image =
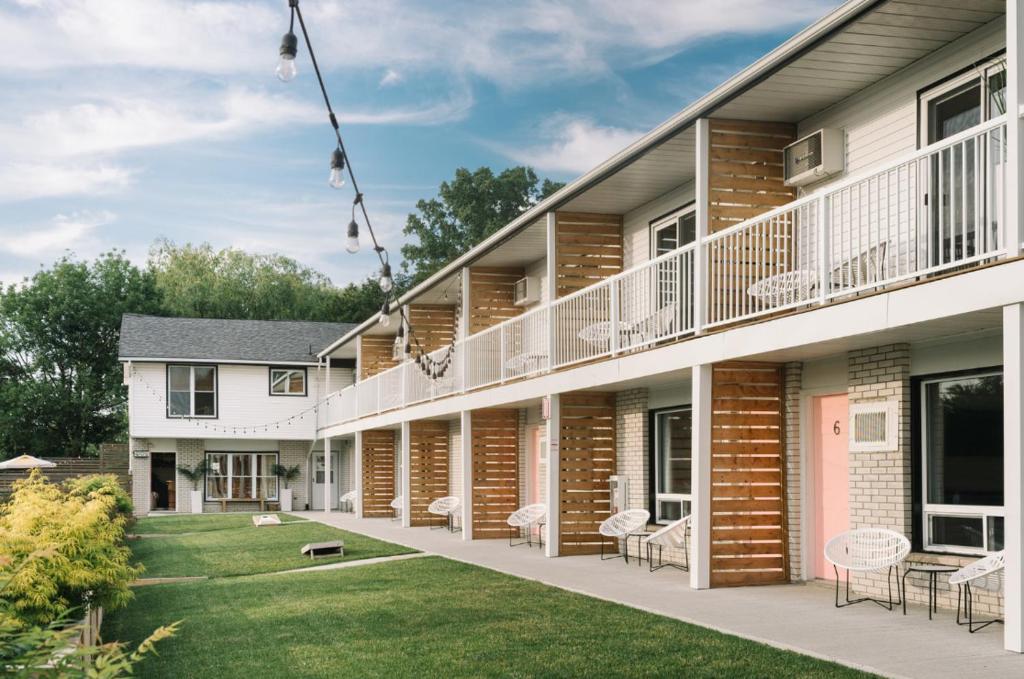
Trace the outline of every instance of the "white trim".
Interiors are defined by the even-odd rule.
[[[289,361],[264,361],[232,359],[169,357],[164,358],[152,357],[126,357],[118,356],[118,362],[155,363],[170,363],[179,364],[183,363],[222,364],[276,366],[298,366],[309,367],[318,365],[318,361],[305,362]]]

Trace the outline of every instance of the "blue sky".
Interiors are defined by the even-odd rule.
[[[285,254],[326,273],[337,285],[360,280],[375,270],[370,252],[347,256],[343,240],[353,194],[326,186],[332,138],[307,56],[300,50],[298,78],[284,85],[273,76],[280,36],[287,29],[287,0],[0,0],[0,31],[10,58],[0,77],[5,102],[0,113],[0,282],[14,282],[69,251],[84,259],[116,246],[141,264],[155,238]],[[714,1],[528,0],[516,3],[302,0],[302,6],[366,201],[384,244],[397,254],[406,215],[459,167],[532,165],[542,177],[568,180],[581,174],[834,7],[835,0],[720,0]]]

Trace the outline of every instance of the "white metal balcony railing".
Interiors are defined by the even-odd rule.
[[[1004,214],[1005,121],[1002,117],[922,149],[879,170],[851,178],[665,254],[584,289],[541,306],[456,343],[451,367],[444,378],[430,379],[410,361],[332,394],[321,427],[633,350],[692,333],[695,327],[695,257],[704,258],[704,327],[715,327],[803,306],[815,304],[995,258],[1005,253]]]

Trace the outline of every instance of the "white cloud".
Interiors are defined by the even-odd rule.
[[[49,224],[6,234],[0,241],[0,250],[21,257],[27,257],[43,255],[51,258],[63,250],[73,250],[91,238],[97,228],[113,223],[117,216],[108,211],[93,212],[85,211],[66,215],[60,214],[54,217]]]
[[[0,203],[68,195],[89,195],[106,194],[120,190],[131,184],[136,173],[133,169],[110,163],[81,163],[68,164],[62,161],[0,162]]]
[[[396,70],[388,68],[379,82],[379,87],[383,88],[395,85],[399,83],[404,79],[402,77]]]
[[[493,146],[500,152],[517,162],[529,165],[539,170],[579,174],[589,170],[632,143],[641,136],[642,131],[597,125],[589,119],[559,115],[552,118],[541,127],[541,137],[547,139],[546,143],[534,146],[518,147],[498,145]]]

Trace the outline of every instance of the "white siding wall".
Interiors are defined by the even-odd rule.
[[[650,260],[650,222],[693,201],[695,187],[693,182],[688,182],[629,212],[624,217],[623,229],[624,245],[624,268],[628,269]]]
[[[304,397],[269,396],[269,366],[237,365],[218,365],[218,418],[208,420],[202,419],[190,420],[167,418],[165,405],[166,391],[166,363],[135,363],[130,389],[131,411],[130,433],[132,437],[200,438],[239,438],[314,439],[315,419],[309,412],[300,420],[252,433],[236,433],[204,429],[204,423],[221,427],[265,425],[297,414],[313,406],[324,389],[315,366],[308,369],[308,395]],[[334,390],[352,383],[352,369],[333,368],[330,387]]]
[[[873,166],[878,166],[918,148],[917,116],[918,92],[976,62],[992,55],[1005,47],[1005,21],[999,19],[971,33],[846,100],[798,123],[798,135],[803,136],[825,127],[843,129],[845,134],[846,172],[821,183],[804,188],[812,191],[824,185],[841,179],[849,173],[857,173]]]

